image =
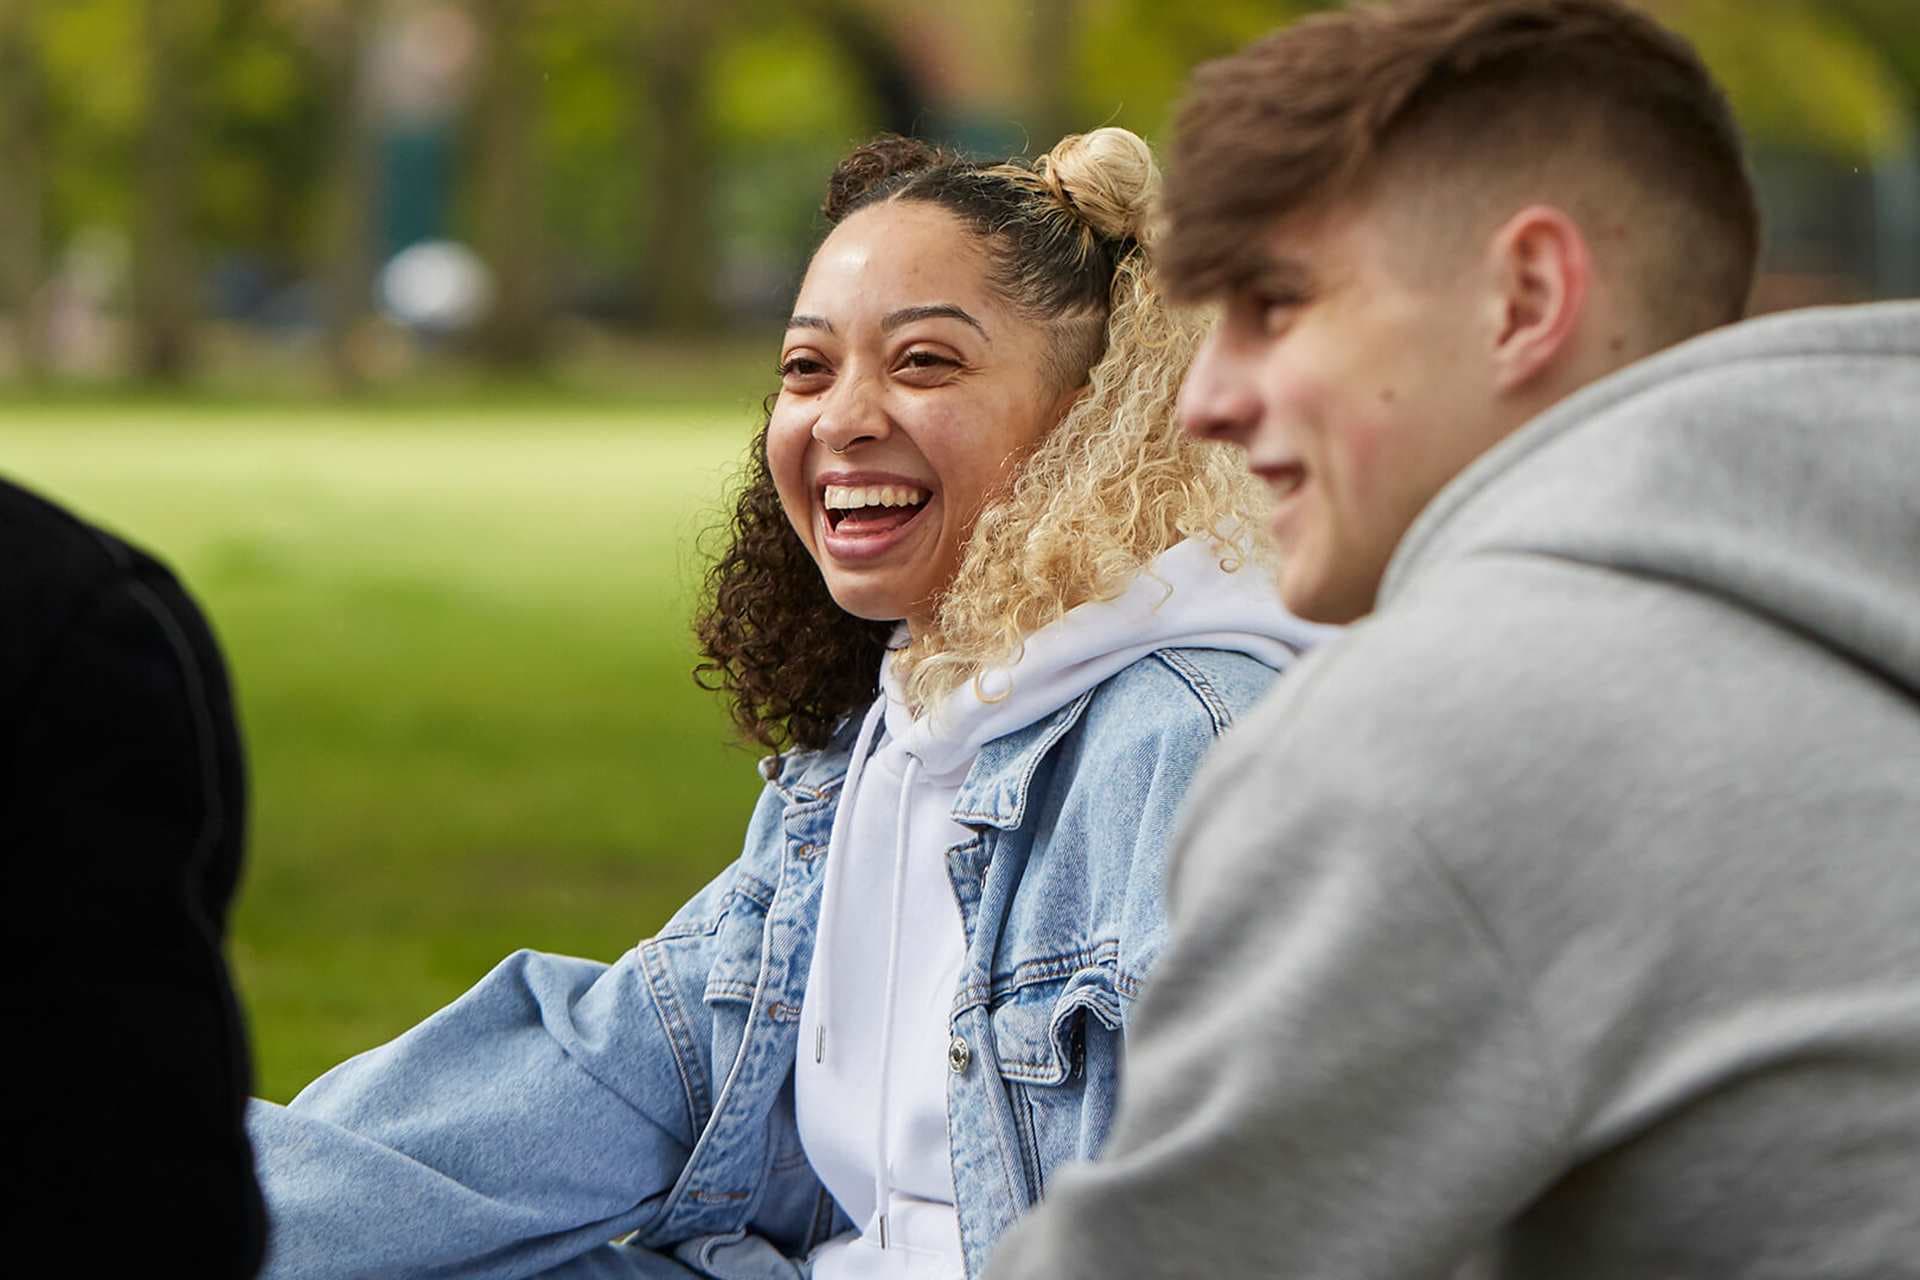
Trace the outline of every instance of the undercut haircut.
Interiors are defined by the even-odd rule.
[[[1535,200],[1562,206],[1597,249],[1620,251],[1645,314],[1669,342],[1744,316],[1760,251],[1760,216],[1731,107],[1688,42],[1621,0],[1382,0],[1309,17],[1197,70],[1177,114],[1166,201],[1169,226],[1159,264],[1171,294],[1186,301],[1222,296],[1251,275],[1261,239],[1279,224],[1374,200],[1434,217],[1483,213],[1488,198],[1507,199],[1506,215]]]

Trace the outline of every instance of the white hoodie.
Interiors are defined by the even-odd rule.
[[[956,1280],[964,1275],[946,1128],[948,1017],[964,960],[964,935],[943,855],[972,834],[949,817],[958,789],[984,744],[1038,721],[1140,658],[1168,646],[1241,651],[1280,670],[1326,633],[1285,613],[1265,575],[1251,568],[1228,574],[1206,540],[1190,539],[1161,554],[1116,600],[1082,606],[1027,638],[1018,662],[985,675],[986,701],[970,686],[955,692],[917,721],[909,714],[890,662],[856,744],[830,840],[819,928],[801,1018],[796,1100],[800,1138],[813,1169],[861,1232],[828,1242],[814,1256],[814,1280]]]

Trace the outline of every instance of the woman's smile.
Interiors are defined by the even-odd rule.
[[[816,478],[819,542],[831,558],[847,564],[877,560],[905,542],[934,502],[934,491],[911,478],[876,472],[831,472]]]
[[[954,579],[977,513],[999,492],[1012,466],[1061,419],[1070,398],[1051,369],[1052,333],[997,293],[985,242],[950,210],[906,200],[862,209],[839,224],[817,252],[795,301],[779,362],[783,384],[768,419],[768,468],[790,524],[814,560],[835,603],[855,617],[925,626]]]

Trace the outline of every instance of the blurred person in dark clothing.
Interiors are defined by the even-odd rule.
[[[1222,306],[1181,394],[1187,429],[1239,447],[1273,490],[1283,601],[1301,617],[1355,626],[1299,667],[1220,743],[1190,790],[1169,876],[1173,936],[1140,1000],[1112,1136],[1095,1164],[1062,1171],[993,1257],[990,1279],[1187,1276],[1405,1280],[1462,1273],[1543,1280],[1758,1277],[1882,1280],[1920,1275],[1920,304],[1805,312],[1741,323],[1759,241],[1754,202],[1731,113],[1691,48],[1615,0],[1395,0],[1315,16],[1197,72],[1176,127],[1164,267],[1175,293]]]
[[[0,1094],[7,1102],[0,1215],[11,1260],[57,1248],[72,1275],[88,1250],[132,1250],[166,1269],[197,1277],[252,1277],[264,1251],[265,1221],[241,1114],[251,1075],[242,1021],[221,952],[245,836],[246,789],[241,747],[224,665],[204,618],[172,575],[153,559],[18,487],[0,481],[0,846],[5,860],[0,909],[8,961],[0,990],[7,1049],[0,1057]]]

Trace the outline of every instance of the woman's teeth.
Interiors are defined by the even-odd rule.
[[[930,499],[929,491],[909,486],[885,485],[881,486],[825,486],[824,505],[828,510],[850,510],[868,507],[896,507],[920,505]]]

